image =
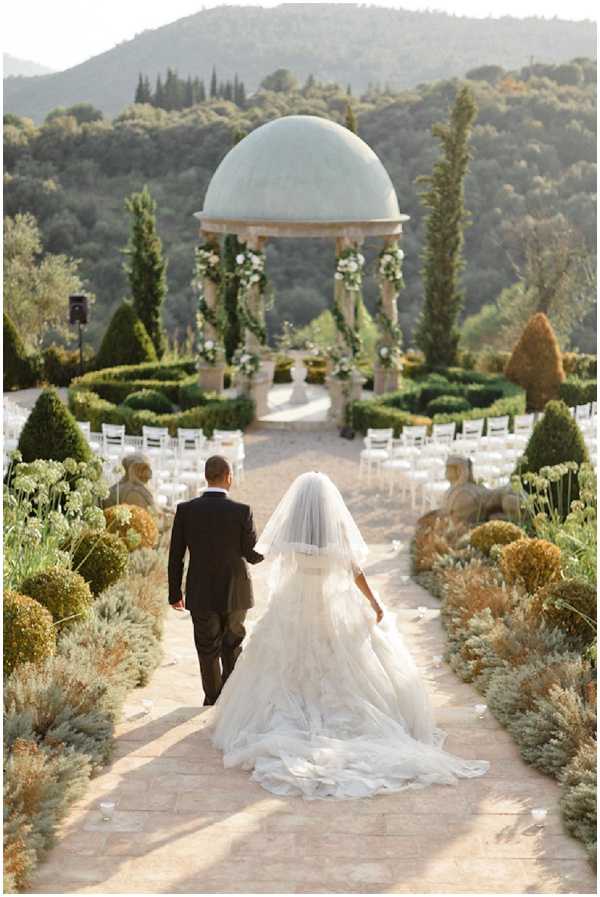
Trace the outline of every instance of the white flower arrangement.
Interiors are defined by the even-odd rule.
[[[342,251],[338,258],[334,278],[339,281],[343,282],[345,288],[350,291],[356,291],[360,290],[362,283],[362,275],[365,259],[363,255],[354,248],[350,247]]]
[[[209,243],[198,247],[196,251],[196,273],[199,280],[201,281],[206,278],[211,280],[216,283],[220,282],[221,272],[220,268],[221,260],[219,253]]]
[[[258,354],[250,353],[241,348],[236,351],[232,361],[233,365],[241,376],[251,380],[260,368],[261,363],[261,359]]]
[[[397,246],[392,246],[384,249],[379,255],[378,270],[379,279],[391,282],[398,290],[404,285],[402,267],[404,256],[404,252]]]
[[[241,292],[246,292],[251,288],[258,284],[262,284],[264,280],[265,264],[265,255],[262,251],[256,250],[245,249],[235,257],[236,266],[235,271],[235,276],[239,279]]]
[[[340,380],[349,380],[351,377],[354,370],[354,365],[352,357],[347,355],[337,355],[332,352],[330,354],[334,361],[334,366],[332,370],[332,376]]]
[[[212,339],[206,337],[203,331],[199,328],[197,339],[197,351],[201,360],[210,365],[216,365],[220,359],[221,353],[219,345]]]
[[[395,345],[380,344],[377,349],[377,353],[379,361],[382,367],[389,368],[396,366],[400,353],[399,347]]]

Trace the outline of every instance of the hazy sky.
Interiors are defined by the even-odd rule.
[[[133,38],[140,31],[155,28],[206,8],[225,4],[187,0],[109,0],[97,2],[77,0],[18,0],[13,0],[3,16],[3,51],[57,69],[64,69],[112,48],[116,43]],[[595,4],[589,0],[430,0],[397,0],[383,0],[373,5],[412,9],[436,9],[459,15],[483,17],[490,15],[497,17],[505,15],[524,17],[532,15],[570,19],[596,18]],[[279,6],[278,0],[251,1],[239,0],[226,5]]]

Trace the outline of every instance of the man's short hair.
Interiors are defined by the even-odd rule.
[[[208,483],[222,481],[231,471],[231,467],[230,463],[225,457],[217,455],[209,457],[205,463],[205,477]]]

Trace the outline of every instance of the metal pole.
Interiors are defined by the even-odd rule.
[[[84,372],[83,367],[83,356],[82,333],[82,327],[81,320],[78,321],[79,337],[79,352],[80,372],[80,376],[82,376]]]

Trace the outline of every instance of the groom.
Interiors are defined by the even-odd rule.
[[[205,461],[205,476],[208,486],[200,497],[178,505],[173,524],[168,564],[169,582],[169,603],[176,609],[189,609],[193,621],[195,645],[198,653],[206,706],[214,704],[240,653],[245,633],[244,623],[247,609],[253,606],[253,590],[246,563],[256,564],[263,560],[263,556],[254,551],[257,538],[250,506],[230,500],[227,494],[232,484],[232,470],[227,458],[216,455]],[[182,592],[184,557],[189,550],[189,566],[186,580],[185,603]]]

